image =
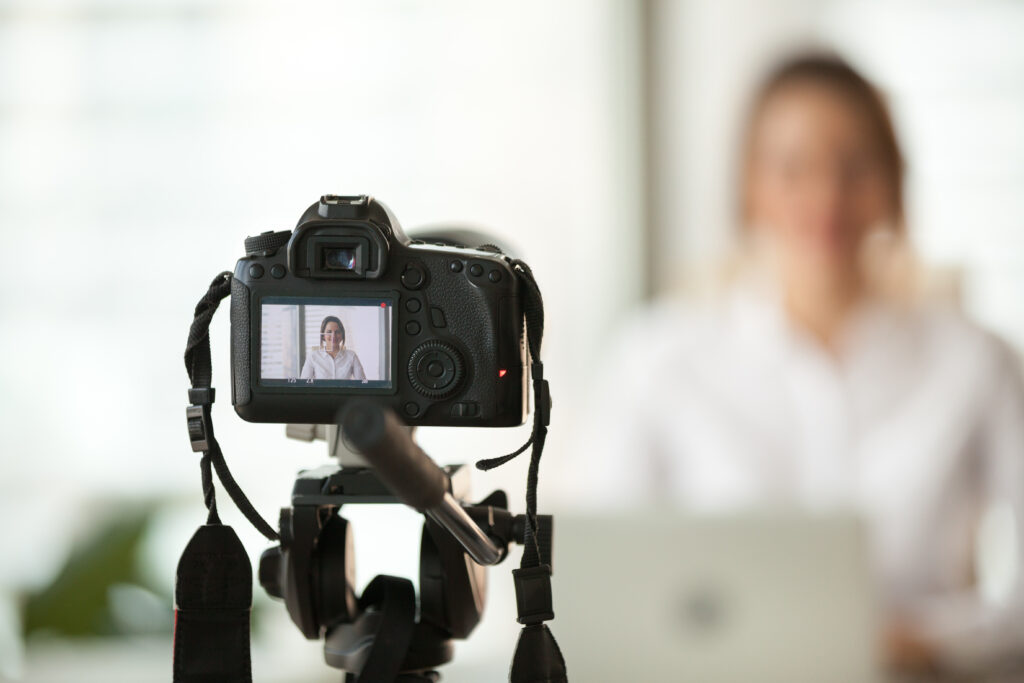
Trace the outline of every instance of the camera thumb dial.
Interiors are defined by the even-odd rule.
[[[464,374],[464,361],[459,351],[449,344],[436,340],[431,340],[422,344],[412,352],[408,365],[408,375],[410,382],[416,391],[425,396],[436,399],[444,398],[454,392],[462,381]]]

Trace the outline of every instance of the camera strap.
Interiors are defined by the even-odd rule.
[[[273,541],[279,540],[277,533],[257,512],[231,475],[214,435],[211,414],[214,397],[209,332],[210,322],[220,302],[230,294],[231,272],[219,274],[196,307],[185,352],[185,364],[191,383],[186,417],[193,451],[203,453],[200,463],[204,501],[208,510],[207,522],[196,531],[179,560],[175,586],[175,616],[173,678],[174,683],[197,683],[215,680],[230,683],[251,683],[250,643],[250,616],[252,600],[252,567],[244,548],[232,528],[221,523],[216,506],[213,470],[241,512],[264,536]]]
[[[551,580],[551,565],[543,563],[537,535],[537,493],[539,466],[550,421],[551,401],[549,383],[544,377],[540,353],[544,323],[544,315],[542,295],[530,267],[522,260],[510,259],[510,263],[523,288],[527,341],[531,362],[531,374],[535,403],[533,425],[530,438],[516,451],[500,457],[477,461],[476,468],[486,471],[509,462],[532,446],[526,492],[526,529],[523,555],[519,569],[513,570],[517,602],[518,622],[523,624],[510,670],[510,683],[565,683],[567,679],[565,661],[552,633],[544,622],[553,619]]]
[[[196,531],[179,560],[175,590],[174,683],[197,683],[214,680],[230,683],[251,683],[249,625],[252,597],[252,569],[248,556],[233,529],[221,523],[216,505],[213,470],[240,511],[257,530],[272,542],[280,540],[273,528],[260,516],[231,475],[213,431],[211,409],[214,399],[209,331],[210,322],[221,301],[230,294],[231,272],[219,273],[197,305],[186,348],[185,363],[191,383],[186,417],[193,451],[203,453],[200,463],[204,501],[208,511],[207,523]],[[509,462],[532,446],[526,493],[527,507],[523,557],[519,569],[513,570],[519,623],[523,624],[510,670],[510,683],[567,683],[565,660],[545,621],[553,619],[550,564],[542,564],[537,521],[537,492],[539,465],[550,421],[551,397],[540,356],[544,319],[542,295],[530,267],[520,259],[509,260],[524,290],[524,306],[535,408],[531,436],[523,446],[508,455],[476,462],[476,468],[485,471]]]

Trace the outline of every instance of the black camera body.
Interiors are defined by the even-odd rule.
[[[246,255],[236,263],[231,292],[232,401],[239,416],[252,422],[333,424],[339,411],[351,397],[367,398],[394,410],[409,425],[501,427],[522,425],[527,412],[527,362],[520,283],[508,257],[495,251],[411,242],[387,207],[371,197],[326,195],[304,212],[293,232],[266,233],[246,240]]]

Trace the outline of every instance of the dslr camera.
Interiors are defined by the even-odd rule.
[[[331,424],[350,397],[364,398],[395,411],[407,425],[498,427],[522,425],[527,411],[527,361],[520,284],[506,256],[496,250],[429,244],[408,239],[390,209],[372,197],[325,195],[302,214],[294,231],[268,232],[245,240],[246,255],[237,262],[231,284],[232,401],[239,416],[251,422]]]

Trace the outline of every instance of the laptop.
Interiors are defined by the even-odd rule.
[[[565,657],[571,682],[632,682],[773,683],[828,682],[870,683],[881,680],[877,643],[875,594],[869,573],[864,528],[853,516],[813,517],[798,513],[749,514],[724,516],[653,515],[597,518],[560,514],[556,519],[553,557],[554,631]]]

